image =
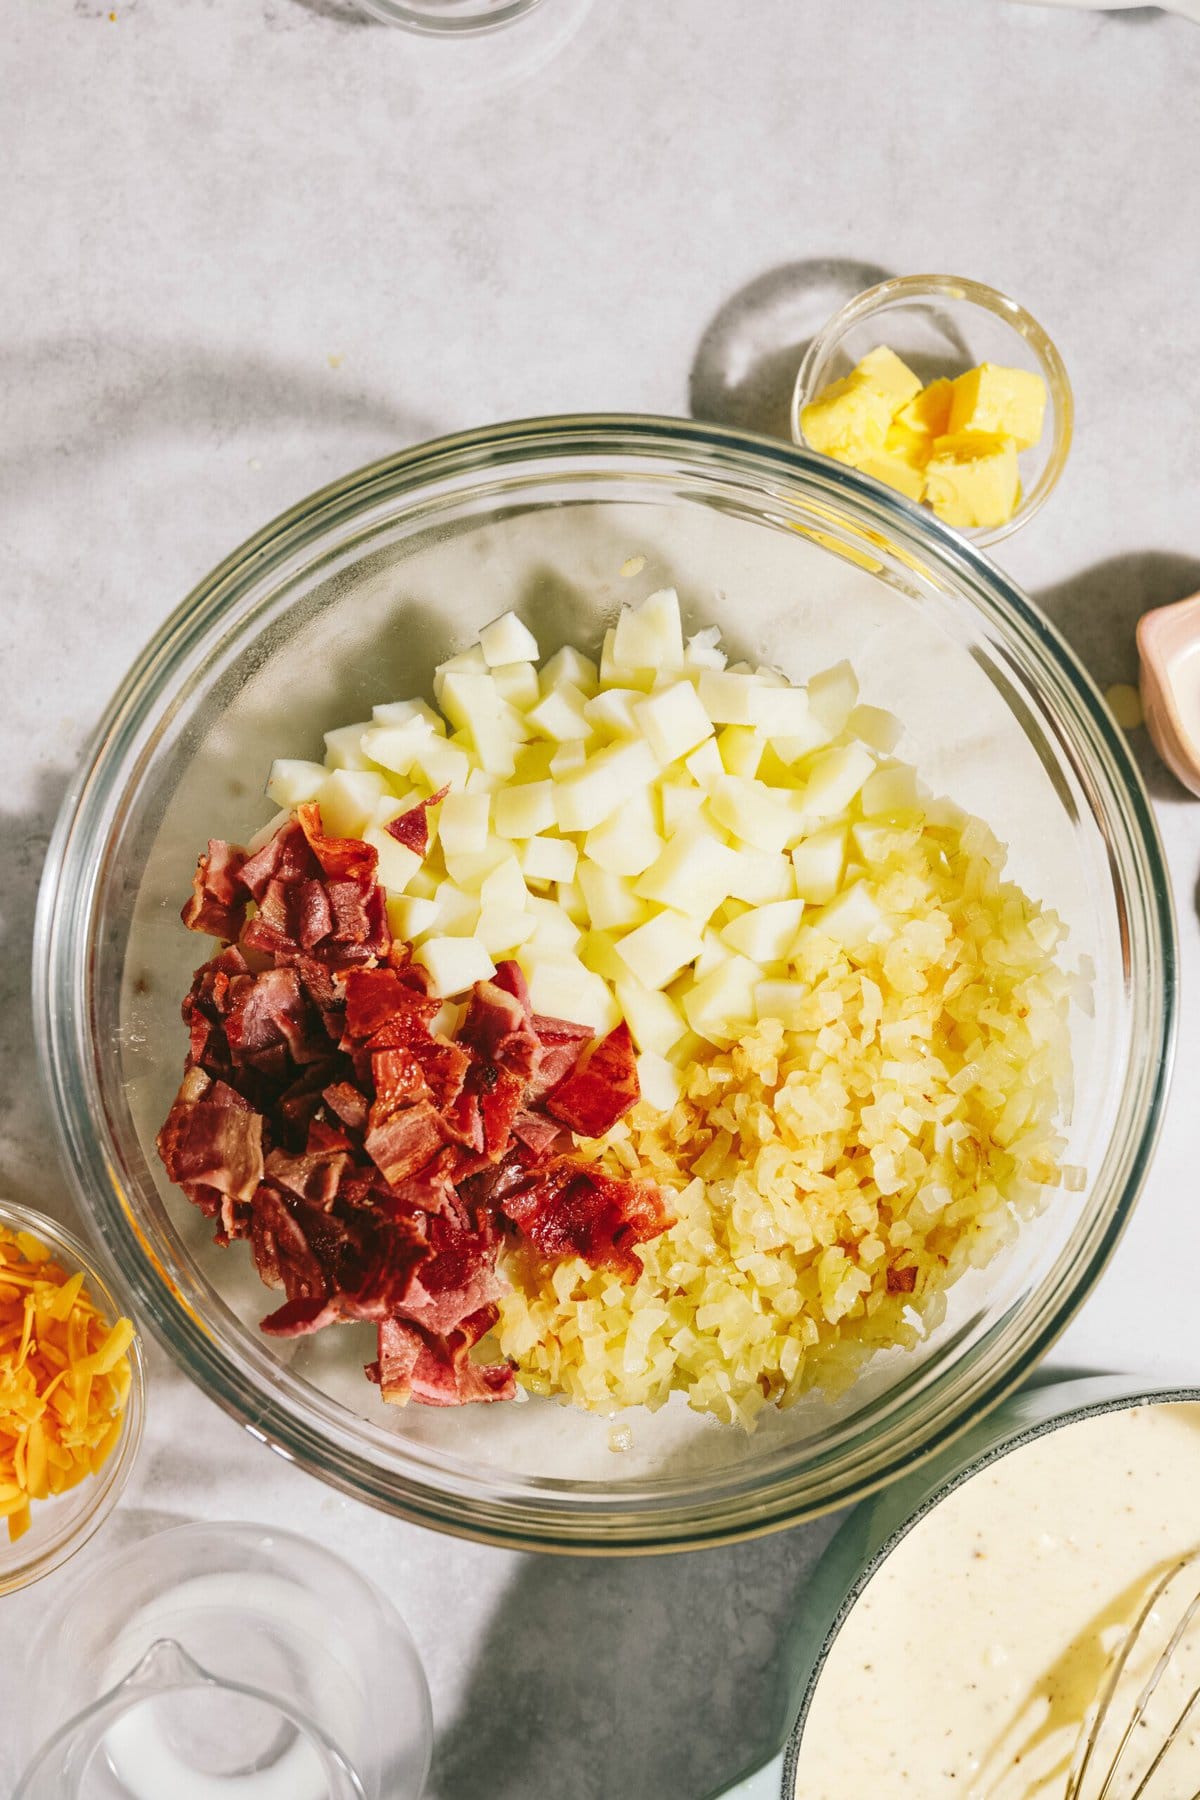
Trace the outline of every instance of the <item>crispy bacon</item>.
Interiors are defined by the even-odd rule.
[[[423,859],[428,853],[429,845],[428,809],[442,801],[450,790],[448,783],[429,797],[421,801],[389,822],[384,828],[397,842],[413,851]]]
[[[628,1025],[623,1020],[604,1039],[597,1042],[579,1058],[572,1070],[544,1099],[545,1110],[581,1136],[592,1138],[601,1137],[636,1104],[640,1093],[634,1045]]]
[[[674,1221],[658,1188],[647,1182],[620,1179],[569,1154],[531,1171],[498,1201],[502,1209],[547,1259],[579,1256],[594,1266],[612,1267],[631,1281],[638,1279],[642,1266],[632,1247],[657,1236]]]
[[[210,840],[207,853],[199,858],[191,896],[180,916],[189,928],[229,941],[236,939],[243,923],[247,899],[243,876],[245,852],[238,847],[219,840]]]
[[[368,1378],[380,1385],[383,1398],[393,1404],[405,1404],[410,1397],[429,1405],[450,1405],[511,1399],[515,1393],[515,1376],[508,1364],[482,1365],[470,1360],[470,1350],[496,1321],[496,1308],[487,1306],[447,1336],[438,1336],[400,1319],[390,1319],[379,1325],[378,1361],[365,1367]]]

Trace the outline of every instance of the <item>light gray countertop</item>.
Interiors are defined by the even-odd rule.
[[[1008,288],[1047,323],[1077,388],[1079,436],[1059,492],[999,558],[1062,625],[1100,683],[1135,679],[1134,622],[1143,609],[1200,589],[1200,126],[1200,27],[1152,12],[1094,15],[985,0],[548,0],[541,15],[468,55],[359,20],[348,0],[7,0],[1,34],[3,197],[0,759],[0,1191],[67,1216],[33,1063],[27,976],[36,881],[54,814],[85,735],[135,651],[210,564],[276,511],[341,471],[427,436],[501,417],[594,408],[674,412],[778,429],[800,346],[822,320],[832,291],[888,273],[947,267]],[[182,1516],[281,1520],[340,1549],[392,1594],[411,1625],[430,1676],[439,1733],[429,1800],[695,1800],[766,1743],[759,1696],[828,1524],[713,1553],[624,1563],[541,1559],[459,1544],[386,1519],[327,1491],[252,1442],[154,1352],[148,1437],[127,1497],[100,1545]],[[1138,737],[1172,868],[1183,946],[1181,1073],[1146,1197],[1105,1280],[1056,1353],[1061,1365],[1197,1374],[1198,1162],[1200,815]],[[0,1666],[14,1668],[45,1590],[0,1603]],[[6,1677],[0,1697],[0,1791],[9,1792],[17,1691]]]

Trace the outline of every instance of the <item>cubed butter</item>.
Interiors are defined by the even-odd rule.
[[[955,383],[947,378],[939,378],[924,388],[899,410],[894,421],[900,427],[922,437],[929,438],[945,435],[950,428],[949,420]]]
[[[1023,369],[1007,368],[986,362],[955,379],[946,432],[951,435],[967,432],[997,434],[1011,438],[1017,449],[1026,449],[1037,443],[1041,436],[1047,397],[1045,383],[1038,374]]]
[[[980,431],[947,435],[935,440],[933,453],[925,469],[926,499],[938,517],[954,527],[996,527],[1009,520],[1017,507],[1020,490],[1016,445],[1010,437]]]
[[[923,469],[909,461],[905,455],[886,448],[869,450],[861,455],[857,463],[860,472],[888,485],[914,502],[920,501],[925,492],[925,475]]]

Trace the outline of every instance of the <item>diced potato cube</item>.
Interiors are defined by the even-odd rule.
[[[523,874],[516,857],[510,854],[490,871],[480,885],[480,903],[482,908],[522,910],[526,907],[529,895]]]
[[[764,685],[757,690],[752,702],[753,709],[757,715],[755,722],[758,731],[766,738],[806,742],[810,748],[820,747],[829,741],[829,734],[819,720],[814,718],[806,689],[787,685]]]
[[[840,735],[844,730],[851,711],[858,701],[858,683],[852,667],[848,661],[843,661],[811,677],[806,688],[811,713],[829,732],[832,738]]]
[[[746,1025],[754,1020],[756,1012],[756,991],[763,979],[761,969],[749,959],[734,954],[690,989],[683,999],[683,1010],[690,1026],[702,1038],[719,1045],[728,1044],[744,1033]]]
[[[629,799],[635,788],[651,786],[658,774],[657,764],[647,744],[639,741],[611,745],[588,757],[582,768],[568,772],[559,778],[555,793],[555,804],[558,827],[562,832],[587,831],[599,824]]]
[[[335,729],[323,734],[326,748],[325,764],[328,769],[365,770],[368,766],[368,760],[362,749],[362,737],[370,727],[370,722],[360,722]]]
[[[841,891],[813,920],[813,928],[851,950],[863,945],[874,931],[885,923],[871,884],[859,879]]]
[[[713,724],[733,724],[751,726],[755,724],[755,697],[761,684],[753,674],[705,669],[701,672],[698,683],[698,697]]]
[[[492,956],[503,958],[534,935],[537,923],[528,912],[517,908],[485,905],[481,909],[474,935]]]
[[[793,867],[787,856],[781,853],[775,854],[749,849],[743,849],[737,854],[730,891],[731,898],[756,906],[793,899],[797,895]]]
[[[414,759],[410,775],[419,774],[427,781],[433,792],[447,785],[453,789],[463,787],[471,769],[470,757],[460,747],[440,738],[432,737]]]
[[[764,851],[779,853],[800,830],[796,814],[784,798],[761,782],[727,775],[715,783],[707,801],[707,809],[718,822],[742,843]]]
[[[400,893],[406,888],[412,876],[421,865],[423,859],[414,851],[398,842],[384,830],[375,826],[367,826],[362,833],[363,841],[376,850],[378,860],[377,869],[377,881],[390,893]]]
[[[401,724],[374,724],[362,732],[360,742],[364,758],[394,773],[407,776],[421,752],[432,745],[435,734],[428,720],[418,714]]]
[[[438,832],[439,840],[445,854],[473,854],[484,850],[488,841],[491,800],[488,794],[451,792],[441,804]]]
[[[414,949],[414,960],[428,970],[436,997],[453,997],[466,992],[478,981],[489,979],[495,972],[495,964],[482,944],[475,937],[430,937]]]
[[[438,918],[438,904],[432,899],[405,894],[388,897],[387,908],[390,927],[394,937],[402,941],[411,943],[434,926]]]
[[[265,792],[268,798],[277,806],[286,810],[314,799],[330,771],[322,764],[303,760],[286,758],[273,761]]]
[[[661,1112],[668,1112],[675,1104],[681,1095],[683,1087],[683,1074],[663,1057],[651,1051],[641,1053],[637,1061],[638,1080],[642,1098],[651,1106]]]
[[[484,660],[489,668],[521,662],[535,662],[540,654],[536,639],[519,617],[511,609],[488,624],[480,631],[479,644]]]
[[[578,853],[575,845],[567,839],[538,836],[530,839],[520,851],[521,866],[527,881],[548,882],[552,881],[571,882],[575,875]]]
[[[869,868],[883,867],[896,855],[915,846],[919,828],[902,829],[887,823],[877,823],[863,820],[851,826],[852,841],[857,858]]]
[[[598,1035],[608,1033],[620,1020],[617,1004],[607,983],[575,958],[568,956],[547,956],[525,945],[519,950],[517,959],[528,979],[532,1007],[536,1013],[587,1025]]]
[[[722,772],[748,779],[756,777],[766,745],[765,737],[753,726],[729,725],[723,728],[715,741],[722,767]]]
[[[811,991],[805,983],[792,980],[768,980],[760,983],[755,990],[756,1020],[778,1019],[787,1029],[798,1030],[804,1028]]]
[[[625,967],[619,967],[618,975],[613,979],[618,1004],[639,1049],[665,1056],[687,1028],[685,1019],[669,997],[661,991],[648,987],[631,975]],[[607,974],[607,969],[600,969],[600,973]]]
[[[685,756],[713,735],[713,726],[690,681],[678,681],[633,705],[635,720],[661,764],[665,765]]]
[[[641,729],[634,711],[634,704],[645,698],[639,689],[617,687],[602,689],[585,703],[583,711],[590,728],[606,739],[635,739],[641,735]]]
[[[903,734],[903,724],[893,714],[883,709],[859,703],[851,711],[846,728],[862,741],[881,754],[889,754],[895,749]]]
[[[516,753],[514,778],[517,783],[522,784],[548,779],[551,774],[551,766],[557,748],[553,740],[535,739],[519,747]]]
[[[832,899],[840,887],[846,857],[846,829],[844,825],[835,825],[818,830],[807,837],[791,851],[796,893],[806,902],[823,905]]]
[[[629,881],[604,869],[584,858],[579,862],[576,879],[585,901],[591,923],[599,929],[621,929],[641,922],[646,916],[648,909],[642,899],[635,895]]]
[[[648,693],[653,688],[656,671],[652,668],[639,669],[622,664],[615,656],[615,628],[608,628],[603,640],[599,674],[602,688],[636,688]]]
[[[683,639],[677,593],[672,589],[664,589],[650,595],[637,606],[622,608],[616,622],[613,649],[614,660],[619,665],[641,670],[658,671],[683,668]]]
[[[711,828],[701,815],[679,827],[658,858],[635,883],[634,892],[643,899],[674,910],[693,919],[706,919],[732,890],[731,885],[736,878],[737,855]]]
[[[594,863],[614,874],[624,876],[638,876],[653,864],[665,846],[656,826],[656,811],[649,789],[642,788],[633,790],[627,802],[586,835],[583,848],[586,856]]]
[[[561,744],[586,739],[592,735],[594,729],[585,712],[589,702],[583,691],[565,682],[550,690],[525,714],[528,725],[541,736]]]
[[[320,809],[323,830],[328,835],[337,837],[359,836],[372,817],[375,807],[387,791],[383,776],[368,770],[337,769],[327,775],[314,797]]]
[[[489,836],[483,849],[477,852],[446,852],[445,863],[448,875],[463,891],[478,895],[484,880],[510,857],[512,847],[507,841]]]
[[[604,930],[592,930],[585,933],[579,945],[578,955],[587,967],[611,984],[630,979],[626,968],[616,952],[614,936]]]
[[[495,827],[498,834],[507,838],[531,838],[553,826],[555,821],[554,783],[549,779],[537,782],[504,786],[497,792],[494,803]]]
[[[684,967],[695,960],[703,947],[702,938],[693,919],[664,909],[620,939],[616,950],[633,975],[648,989],[661,989]]]
[[[1003,367],[986,362],[960,376],[953,382],[948,421],[941,435],[972,432],[1001,434],[1011,439],[1018,449],[1027,449],[1038,442],[1042,434],[1047,396],[1046,384],[1039,374],[1024,369]]]
[[[556,652],[542,667],[539,678],[540,691],[545,695],[555,688],[565,684],[572,686],[587,696],[593,695],[599,684],[599,673],[596,663],[569,644]]]
[[[519,711],[524,712],[538,703],[541,695],[537,671],[532,662],[520,661],[494,667],[491,671],[500,697]]]
[[[445,736],[446,726],[443,717],[423,699],[412,699],[403,701],[382,703],[372,707],[372,722],[374,726],[398,726],[408,723],[415,718],[424,718],[436,734]]]
[[[587,759],[587,748],[582,740],[563,742],[556,747],[550,763],[550,774],[553,779],[559,780],[565,775],[583,767]]]
[[[696,819],[705,800],[705,790],[690,782],[664,781],[658,791],[662,817],[663,834],[668,838],[674,835],[687,821]]]
[[[582,930],[590,924],[588,908],[581,889],[575,881],[568,882],[560,880],[555,885],[555,892],[558,903],[569,919]]]
[[[721,935],[727,945],[756,963],[764,965],[785,960],[799,928],[805,904],[801,899],[788,899],[752,908],[723,929]]]
[[[859,742],[834,747],[819,754],[809,767],[807,779],[796,800],[801,817],[810,823],[837,817],[844,813],[865,782],[876,770],[877,762],[870,750]]]
[[[723,940],[719,931],[709,925],[703,930],[701,952],[691,971],[692,981],[681,978],[679,998],[681,1002],[694,983],[704,979],[721,967],[730,959],[730,948]]]
[[[864,815],[869,818],[907,818],[922,812],[922,802],[915,768],[907,764],[896,762],[878,767],[863,786],[860,803]]]
[[[570,918],[557,901],[530,895],[525,908],[534,920],[534,937],[539,951],[551,955],[574,953],[582,935],[580,929]]]
[[[453,673],[486,673],[487,664],[480,644],[477,642],[464,650],[448,658],[435,669],[433,686],[436,694],[440,695],[440,687],[447,675]]]
[[[693,780],[703,788],[707,788],[727,769],[716,740],[709,738],[685,758],[685,765]],[[727,770],[734,773],[745,772],[738,770]],[[740,729],[731,727],[727,730]]]
[[[720,649],[720,629],[714,625],[701,631],[688,638],[684,655],[685,665],[692,670],[708,669],[722,670],[728,661],[725,652]]]

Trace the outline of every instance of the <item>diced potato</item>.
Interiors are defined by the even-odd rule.
[[[764,737],[811,740],[811,749],[829,742],[829,732],[812,714],[807,693],[803,688],[786,685],[768,685],[763,683],[753,697],[754,724]]]
[[[360,722],[335,729],[324,734],[324,740],[326,748],[325,762],[327,769],[365,770],[368,766],[368,760],[362,749],[362,737],[370,727],[370,722]]]
[[[870,750],[858,742],[834,747],[818,755],[809,766],[806,781],[798,796],[798,805],[801,816],[810,822],[835,818],[844,813],[865,782],[876,770],[877,762]]]
[[[709,738],[685,758],[685,765],[693,780],[703,788],[709,787],[727,768],[716,740]],[[734,769],[727,772],[741,772]]]
[[[634,892],[641,898],[675,910],[694,919],[706,919],[732,890],[738,858],[735,853],[707,823],[701,815],[679,827],[659,857],[634,884]]]
[[[486,878],[502,865],[511,854],[511,846],[507,841],[489,836],[483,849],[477,852],[447,852],[444,859],[448,876],[465,891],[478,894]]]
[[[476,766],[471,769],[464,786],[464,791],[468,793],[491,795],[502,785],[501,778],[489,773],[481,767]]]
[[[541,736],[560,744],[590,738],[594,729],[586,714],[586,707],[590,703],[583,691],[565,682],[551,689],[525,714],[528,725]]]
[[[720,824],[742,843],[766,852],[778,853],[798,834],[800,828],[796,813],[783,797],[760,781],[726,775],[715,782],[707,802],[707,809]]]
[[[835,737],[841,734],[858,699],[858,683],[852,667],[848,661],[843,661],[809,678],[806,689],[811,714]]]
[[[423,699],[412,699],[403,701],[382,703],[372,707],[372,726],[399,726],[419,717],[426,720],[434,733],[444,736],[446,732],[445,722],[441,715]]]
[[[656,811],[649,789],[641,788],[631,792],[627,802],[586,835],[583,847],[585,855],[594,863],[614,874],[624,876],[639,876],[654,862],[665,847],[656,826]]]
[[[795,897],[796,889],[793,867],[787,856],[743,848],[737,855],[730,894],[732,898],[756,906],[789,900]]]
[[[576,882],[560,881],[555,884],[555,894],[558,903],[567,916],[581,931],[590,924],[589,911],[581,889]]]
[[[755,697],[760,685],[754,674],[709,670],[702,670],[698,684],[698,696],[713,724],[755,725]]]
[[[617,664],[640,670],[658,671],[683,668],[683,639],[677,593],[672,589],[664,589],[650,595],[637,606],[623,608],[617,618],[613,646],[614,659]]]
[[[390,927],[394,937],[402,941],[411,943],[434,926],[438,918],[438,906],[435,900],[406,894],[388,897],[387,909]]]
[[[440,702],[442,685],[447,675],[453,673],[487,673],[487,663],[480,644],[476,643],[449,658],[435,668],[433,683],[435,694]]]
[[[563,741],[556,747],[550,763],[550,775],[556,781],[561,779],[564,775],[583,768],[587,758],[587,749],[583,740]]]
[[[813,920],[813,928],[849,949],[862,945],[874,930],[884,924],[884,917],[871,884],[860,879],[842,890]]]
[[[488,794],[452,792],[442,801],[438,829],[439,840],[445,854],[474,854],[484,850],[488,841],[491,800]]]
[[[337,769],[327,775],[314,797],[320,809],[323,830],[330,836],[360,836],[373,815],[375,807],[387,790],[383,777],[377,773],[366,770]]]
[[[643,733],[659,761],[664,766],[688,754],[713,735],[713,726],[698,697],[695,687],[688,681],[677,681],[635,704],[632,709],[636,728]]]
[[[413,762],[410,775],[421,775],[433,792],[447,785],[452,789],[461,788],[470,774],[471,764],[468,754],[459,747],[435,736],[430,739],[427,746],[419,751]]]
[[[378,857],[377,880],[389,893],[402,893],[423,860],[416,852],[398,842],[381,828],[368,825],[362,831],[363,841],[375,849]]]
[[[796,893],[808,903],[822,905],[831,900],[840,886],[846,857],[846,828],[842,825],[833,825],[814,832],[795,847],[791,853]]]
[[[617,1004],[606,982],[587,968],[576,958],[568,956],[547,956],[524,945],[516,957],[528,979],[532,1007],[536,1013],[587,1025],[598,1035],[609,1032],[621,1020]]]
[[[521,866],[527,881],[554,881],[569,882],[574,879],[578,854],[576,846],[567,839],[538,836],[530,839],[521,849],[519,854]]]
[[[628,973],[623,963],[616,953],[614,936],[602,930],[585,931],[578,947],[578,955],[587,967],[611,984],[628,977]]]
[[[599,672],[601,688],[636,688],[647,693],[654,687],[655,671],[649,667],[641,669],[621,664],[615,655],[615,628],[610,628],[604,635]]]
[[[806,1022],[811,991],[806,983],[782,979],[761,981],[755,990],[756,1016],[758,1020],[778,1019],[787,1029],[802,1030]]]
[[[510,854],[487,874],[480,886],[479,892],[481,908],[485,910],[490,908],[524,910],[530,897],[522,871],[516,857]]]
[[[591,729],[607,740],[622,739],[636,739],[642,734],[633,706],[645,698],[639,689],[615,687],[602,689],[584,704],[584,715]]]
[[[683,968],[698,956],[702,948],[702,938],[692,918],[664,909],[620,939],[616,950],[633,975],[648,989],[661,989]]]
[[[684,998],[683,1009],[689,1024],[698,1035],[712,1043],[727,1044],[743,1033],[747,1024],[754,1020],[756,1011],[756,991],[762,980],[762,970],[749,959],[735,954],[731,956],[715,970],[693,986]]]
[[[766,739],[753,726],[727,725],[719,734],[716,743],[722,766],[721,772],[749,779],[757,775],[766,745]]]
[[[521,662],[535,662],[540,654],[536,639],[519,617],[510,610],[488,624],[480,632],[479,643],[483,658],[489,668]]]
[[[401,724],[373,724],[362,732],[360,742],[364,758],[381,767],[397,774],[408,776],[421,752],[431,746],[435,735],[429,722],[422,715],[416,715]]]
[[[894,856],[912,848],[917,841],[918,831],[916,827],[901,829],[887,823],[860,821],[851,826],[851,836],[855,852],[859,860],[869,868],[883,867]]]
[[[496,795],[494,803],[495,829],[502,837],[528,839],[552,827],[555,821],[554,783],[549,779],[537,782],[504,786]]]
[[[528,912],[518,908],[485,905],[481,909],[474,935],[492,956],[503,958],[515,950],[535,934],[536,922]]]
[[[642,1097],[649,1105],[662,1112],[668,1112],[679,1098],[683,1087],[683,1074],[660,1055],[648,1051],[641,1054],[637,1061],[638,1079]]]
[[[922,806],[915,769],[905,763],[891,763],[876,769],[862,788],[861,804],[864,815],[870,818],[883,817],[892,818],[909,816],[920,813]]]
[[[519,785],[547,779],[551,776],[551,766],[557,748],[553,741],[542,739],[534,739],[519,747],[516,753],[514,779]]]
[[[586,831],[599,824],[627,801],[634,789],[648,787],[659,773],[652,753],[644,741],[610,745],[589,757],[583,766],[560,777],[555,792],[555,805],[559,829],[565,832]]]
[[[668,838],[676,834],[687,821],[695,821],[705,800],[705,790],[689,782],[684,783],[671,780],[663,782],[658,792],[659,803],[661,808],[663,833]]]
[[[903,734],[903,725],[893,714],[883,709],[864,704],[858,704],[852,710],[847,721],[847,729],[870,747],[881,754],[890,755],[895,749]]]
[[[721,935],[727,945],[756,963],[764,965],[785,960],[799,928],[804,908],[804,901],[788,899],[752,908],[724,928]]]
[[[277,806],[286,810],[314,799],[330,771],[322,764],[298,759],[285,759],[273,761],[265,792],[268,798]]]
[[[714,626],[700,631],[688,639],[684,655],[685,665],[692,670],[710,669],[723,670],[727,661],[726,653],[719,648],[720,632],[718,627]]]
[[[692,982],[682,981],[679,998],[681,1003],[694,982],[705,979],[730,959],[731,949],[723,940],[719,931],[709,925],[702,931],[702,949],[691,971]]]
[[[520,661],[493,667],[491,671],[500,697],[522,713],[539,702],[540,692],[537,671],[532,662]]]
[[[594,694],[599,685],[599,673],[596,663],[569,644],[556,652],[542,667],[539,678],[540,691],[545,694],[564,684],[572,686],[587,696]]]
[[[594,926],[604,930],[625,928],[641,922],[649,910],[641,898],[635,895],[629,881],[604,869],[584,858],[578,864],[577,881],[587,906],[589,918]]]
[[[551,955],[567,955],[575,951],[582,935],[579,928],[556,901],[531,895],[527,902],[527,910],[534,920],[534,936],[539,952]]]
[[[687,1028],[685,1019],[673,1002],[664,992],[647,986],[630,974],[616,955],[614,946],[614,957],[618,970],[616,976],[609,976],[607,966],[597,971],[614,981],[617,1003],[639,1049],[665,1056]]]
[[[495,972],[495,964],[482,944],[475,937],[430,937],[414,949],[414,960],[428,970],[436,997],[453,997],[466,992],[478,981],[489,979]]]

